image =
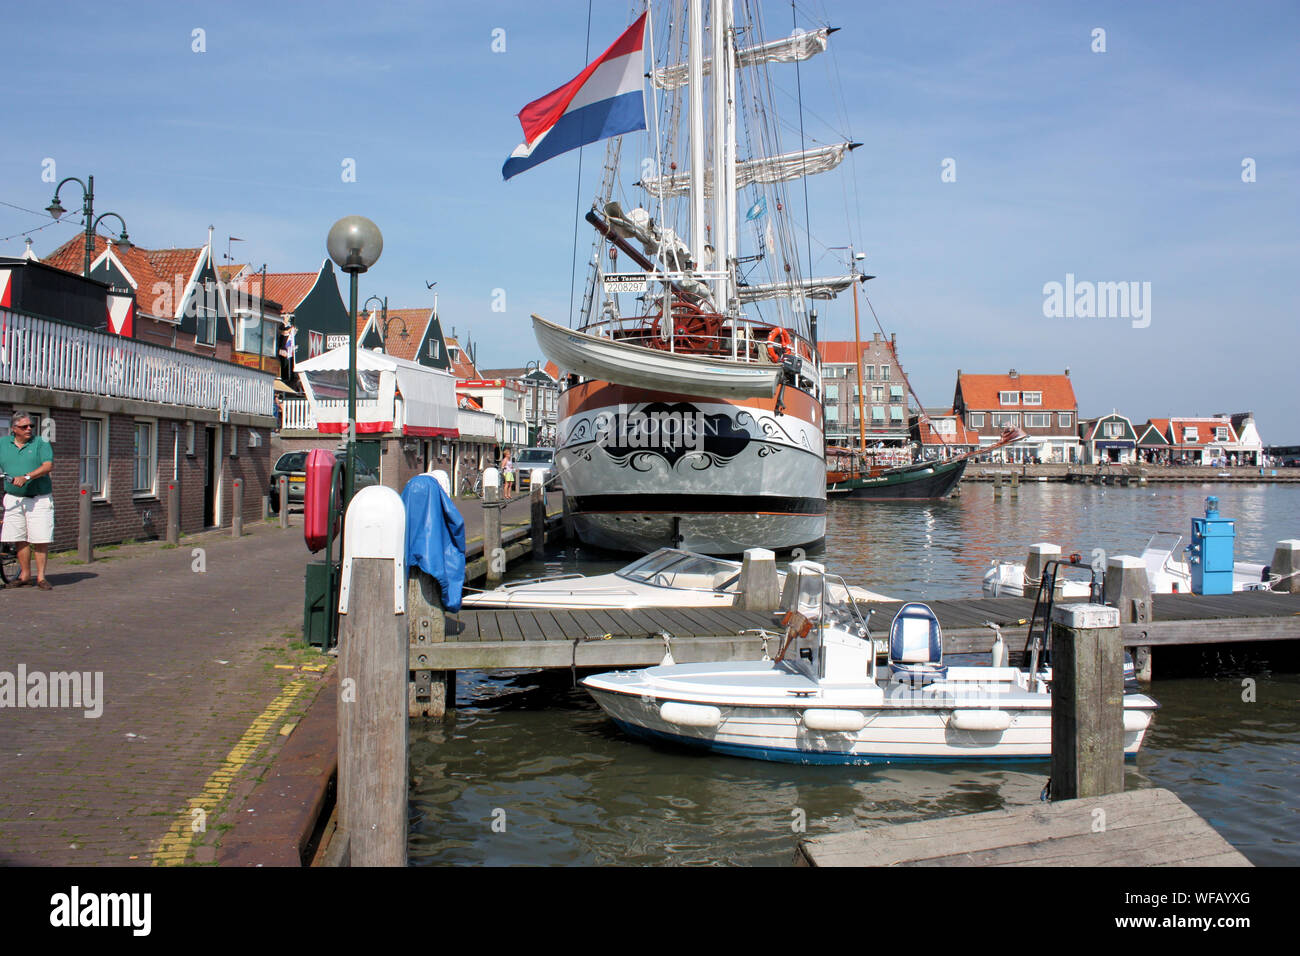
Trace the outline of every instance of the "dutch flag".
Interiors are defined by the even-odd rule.
[[[562,153],[602,139],[646,128],[643,90],[644,64],[642,53],[646,14],[641,15],[604,53],[590,64],[575,78],[547,95],[528,104],[518,114],[526,141],[516,148],[502,167],[503,178],[507,179]]]

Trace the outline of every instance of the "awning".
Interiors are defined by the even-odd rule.
[[[384,432],[399,429],[404,434],[431,437],[457,437],[457,415],[456,378],[451,374],[373,350],[357,350],[358,379],[357,431],[368,433]],[[348,348],[338,348],[297,364],[296,369],[322,432],[338,431],[337,425],[347,422],[346,380],[349,361]],[[400,396],[400,416],[396,400]],[[344,386],[340,397],[340,380]]]

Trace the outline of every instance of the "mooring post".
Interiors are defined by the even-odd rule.
[[[1061,554],[1061,546],[1050,543],[1043,542],[1032,544],[1029,549],[1025,565],[1023,595],[1027,597],[1035,595],[1039,587],[1048,561],[1058,559]]]
[[[180,502],[181,498],[179,481],[174,479],[168,482],[168,489],[167,508],[168,512],[166,538],[166,544],[175,545],[179,543],[181,520],[180,510],[181,506]]]
[[[448,708],[448,679],[452,682],[451,694],[454,694],[454,672],[436,671],[420,666],[428,663],[428,652],[446,639],[446,624],[440,588],[435,580],[421,569],[415,568],[411,571],[407,589],[409,638],[411,665],[414,669],[409,687],[408,716],[442,718]]]
[[[1051,772],[1051,798],[1056,801],[1123,792],[1123,665],[1119,610],[1103,605],[1077,603],[1054,606],[1052,615]]]
[[[288,477],[283,475],[278,479],[279,485],[279,522],[282,529],[288,528],[289,524],[288,489]]]
[[[1001,498],[1003,490],[1003,473],[999,471],[995,474],[994,489],[994,498]]]
[[[236,478],[233,483],[232,496],[233,505],[232,524],[232,536],[238,538],[242,536],[243,530],[243,506],[244,488],[242,479]]]
[[[530,479],[530,506],[532,555],[535,560],[543,560],[545,556],[546,503],[544,484],[541,470],[533,470]]]
[[[766,549],[753,548],[744,551],[735,607],[739,609],[757,611],[770,611],[778,609],[781,595],[774,552]]]
[[[1010,476],[1010,497],[1018,497],[1019,481],[1019,474],[1013,470]]]
[[[1144,624],[1152,621],[1152,596],[1146,566],[1140,557],[1127,555],[1116,555],[1108,558],[1103,585],[1104,601],[1118,609],[1121,626],[1129,623]],[[1152,658],[1150,645],[1136,646],[1133,652],[1136,676],[1139,681],[1147,682],[1151,681]]]
[[[501,548],[501,514],[499,502],[499,471],[495,468],[484,469],[482,477],[482,501],[484,526],[483,555],[487,565],[486,578],[489,583],[497,583],[502,580],[505,568],[504,552]]]
[[[92,486],[88,484],[82,484],[79,489],[78,559],[85,564],[93,561],[92,525],[93,521],[92,508]]]
[[[338,796],[340,829],[347,834],[353,867],[407,865],[408,690],[409,642],[406,611],[405,508],[399,493],[382,485],[362,488],[353,499],[345,515],[345,540],[339,598],[340,630],[338,732]]]
[[[1282,577],[1274,590],[1283,593],[1300,593],[1300,539],[1290,539],[1277,542],[1270,567],[1270,575]]]

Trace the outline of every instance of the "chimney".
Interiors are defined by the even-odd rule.
[[[1067,377],[1071,376],[1070,375],[1070,370],[1067,366],[1064,370],[1064,375]]]
[[[1015,368],[1010,369],[1008,374],[1010,378],[1014,379],[1018,377],[1018,374]]]

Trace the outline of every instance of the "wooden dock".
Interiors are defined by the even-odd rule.
[[[810,866],[1252,866],[1248,860],[1175,795],[1166,789],[1144,789],[1081,799],[1058,801],[1011,809],[880,826],[803,841],[796,853],[796,864]]]
[[[657,664],[665,654],[664,632],[678,663],[760,659],[765,648],[761,631],[768,633],[767,651],[776,654],[780,629],[773,613],[711,608],[659,608],[631,611],[597,611],[466,610],[446,616],[445,639],[411,644],[411,670],[579,667],[630,667]],[[1121,625],[1126,648],[1300,639],[1300,595],[1265,592],[1242,592],[1210,598],[1187,594],[1154,596],[1152,622]],[[1003,623],[1003,638],[1013,655],[1022,649],[1027,631],[1023,621],[1032,615],[1033,600],[1023,598],[928,601],[941,622],[945,653],[987,653],[992,647],[993,631],[983,625],[987,620]],[[902,601],[859,606],[876,610],[869,623],[874,636],[884,636]]]

